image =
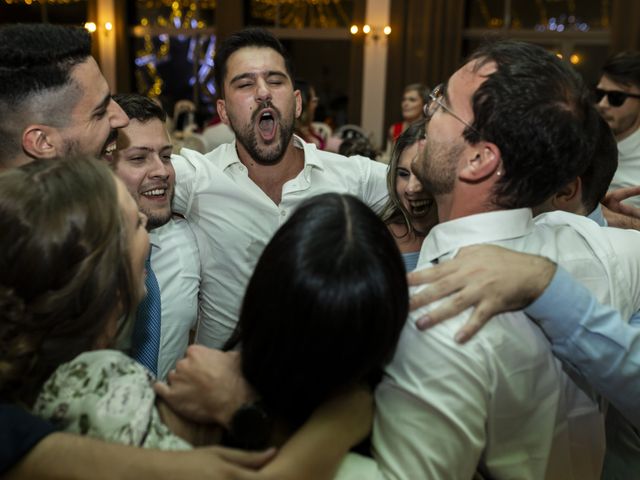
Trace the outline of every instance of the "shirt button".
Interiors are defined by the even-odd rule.
[[[280,212],[281,216],[285,217],[284,216],[286,215],[286,211],[285,210],[281,210]]]

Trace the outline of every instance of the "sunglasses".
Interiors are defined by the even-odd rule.
[[[606,94],[608,102],[611,107],[618,107],[622,106],[628,97],[636,98],[640,98],[640,94],[636,94],[628,93],[620,91],[609,91],[598,88],[595,89],[595,100],[598,104]]]

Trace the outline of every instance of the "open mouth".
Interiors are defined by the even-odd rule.
[[[113,154],[116,149],[116,143],[118,135],[118,131],[114,129],[110,133],[103,147],[101,156],[107,160],[112,160]]]
[[[139,194],[146,198],[153,200],[162,200],[166,199],[168,190],[168,186],[161,186],[163,187],[156,186],[156,187],[144,191]]]
[[[409,200],[409,204],[411,212],[414,216],[420,216],[424,215],[428,213],[433,203],[432,199],[424,199],[420,200]]]
[[[275,138],[276,130],[276,121],[275,116],[273,111],[269,109],[265,109],[259,113],[257,120],[257,124],[260,135],[265,142],[270,142]]]

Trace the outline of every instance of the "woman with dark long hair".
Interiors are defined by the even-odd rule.
[[[392,236],[377,215],[355,197],[331,193],[306,200],[276,233],[263,252],[248,285],[237,328],[227,347],[240,345],[242,374],[257,393],[261,407],[275,422],[273,430],[268,430],[262,441],[288,435],[302,424],[315,408],[333,396],[357,385],[372,389],[381,378],[383,367],[391,358],[408,312],[408,292],[403,264]],[[249,436],[255,436],[258,428],[248,428]],[[247,444],[258,447],[261,443],[249,440]]]

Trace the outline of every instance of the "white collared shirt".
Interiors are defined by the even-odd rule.
[[[394,359],[387,368],[387,374],[376,392],[376,414],[373,433],[374,462],[352,469],[349,458],[343,465],[340,478],[415,478],[460,479],[471,478],[478,465],[492,478],[544,479],[599,479],[604,449],[603,419],[595,401],[577,387],[551,353],[550,345],[538,327],[520,311],[496,316],[466,345],[457,345],[452,338],[470,317],[471,309],[425,332],[418,331],[414,323],[426,310],[412,313],[404,329]],[[640,261],[637,253],[638,233],[599,227],[591,220],[562,212],[556,212],[539,217],[534,225],[529,209],[485,213],[457,219],[434,227],[423,243],[418,269],[452,257],[464,246],[480,243],[498,244],[516,250],[548,256],[569,270],[605,302],[614,299],[614,304],[629,312],[637,310],[638,304]],[[619,268],[623,274],[607,277]],[[609,290],[612,285],[616,291],[611,297]]]
[[[618,166],[610,185],[610,190],[625,187],[637,186],[640,185],[640,128],[628,137],[618,143]],[[624,202],[636,207],[640,207],[640,195],[629,199]]]
[[[352,194],[376,210],[382,209],[387,197],[386,181],[386,165],[361,157],[346,157],[322,151],[294,136],[295,147],[304,149],[304,167],[298,175],[283,186],[281,202],[278,206],[250,179],[246,168],[239,160],[234,143],[222,145],[206,155],[183,149],[181,155],[172,157],[176,173],[176,192],[173,205],[174,210],[186,216],[196,235],[200,251],[202,270],[200,317],[196,342],[220,349],[235,327],[245,289],[257,261],[264,248],[275,232],[303,200],[322,193],[333,192]]]
[[[186,219],[174,217],[166,224],[149,232],[152,249],[151,264],[159,285],[161,298],[161,329],[160,348],[158,358],[158,379],[165,379],[170,369],[174,368],[176,362],[184,356],[188,343],[190,330],[195,328],[198,314],[198,296],[200,285],[200,259],[195,237]]]

